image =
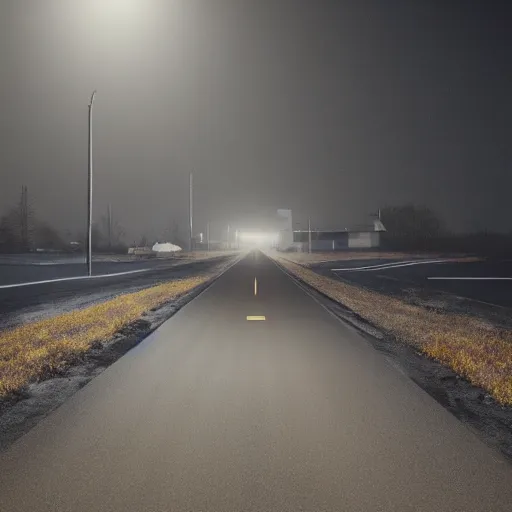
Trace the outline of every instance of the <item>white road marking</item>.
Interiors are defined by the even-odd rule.
[[[266,320],[266,317],[264,316],[248,316],[245,318],[249,321],[262,321]]]
[[[143,272],[148,271],[153,269],[145,268],[147,269],[142,269],[130,271],[121,272],[112,274],[107,274],[88,276],[78,276],[48,280],[39,281],[22,283],[11,284],[5,285],[0,285],[0,289],[4,289],[35,285],[67,281],[89,279],[93,279],[110,277],[119,276]]]
[[[330,270],[334,272],[343,271],[365,271],[384,270],[390,268],[398,268],[408,266],[424,264],[430,264],[448,262],[452,260],[446,259],[436,260],[422,260],[420,261],[416,260],[401,262],[390,263],[375,265],[360,267],[351,267],[335,269]]]
[[[424,264],[436,264],[449,262],[452,260],[434,260],[432,261],[427,261],[415,262],[407,263],[396,265],[384,267],[382,267],[376,270],[384,270],[398,268]],[[373,271],[373,269],[369,269],[367,270],[363,270],[363,272],[366,271]]]
[[[512,277],[427,277],[428,280],[512,280]]]
[[[350,267],[334,269],[330,269],[333,271],[344,271],[368,269],[376,269],[384,267],[393,266],[408,262],[399,261],[397,262],[390,262],[381,264],[377,264],[369,266],[357,267]]]
[[[255,276],[254,281],[254,294],[256,297],[258,289],[257,279]]]
[[[69,264],[76,264],[76,262],[68,262],[70,263],[62,262],[38,262],[34,263],[31,263],[27,265],[44,266],[53,266]]]

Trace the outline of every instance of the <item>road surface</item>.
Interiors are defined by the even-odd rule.
[[[230,262],[235,256],[220,256],[202,260],[187,262],[180,261],[166,262],[153,262],[152,266],[139,263],[111,263],[112,266],[120,265],[119,269],[115,267],[109,270],[121,274],[99,278],[56,281],[10,288],[0,287],[0,328],[9,328],[32,320],[56,315],[79,307],[83,307],[118,296],[120,294],[133,292],[174,279],[184,278],[210,271],[217,265]],[[126,265],[131,265],[132,270],[148,270],[134,273],[123,274]]]
[[[0,314],[5,315],[18,312],[21,308],[36,306],[40,304],[54,303],[98,293],[115,295],[154,285],[167,280],[183,277],[205,271],[233,257],[226,256],[204,260],[188,262],[166,263],[152,266],[135,264],[133,270],[140,270],[140,272],[124,274],[126,270],[118,269],[109,269],[114,271],[113,275],[95,279],[73,279],[69,280],[44,282],[27,286],[16,286],[12,288],[0,288]]]
[[[40,512],[124,512],[129,511],[164,512],[362,511],[509,512],[512,501],[512,468],[500,455],[488,447],[350,328],[334,318],[261,253],[253,253],[227,271],[222,277],[135,348],[100,375],[0,456],[0,510]],[[252,316],[266,316],[263,321],[247,321]]]
[[[400,261],[394,260],[376,259],[374,260],[353,260],[312,264],[311,269],[330,278],[337,276],[347,281],[384,293],[403,297],[411,286],[427,290],[439,291],[504,307],[512,307],[512,261],[487,260],[476,262],[459,262],[423,263],[407,266],[391,266],[387,267],[380,266],[388,263],[400,265]],[[344,270],[333,273],[332,269],[373,267],[362,270]],[[507,278],[507,280],[495,280],[496,277]],[[434,280],[428,279],[432,277],[439,278]],[[444,279],[455,277],[459,279]]]
[[[0,264],[0,286],[23,283],[83,276],[87,276],[87,265],[78,263],[64,263],[43,265],[13,264]],[[168,262],[164,262],[156,260],[126,262],[94,262],[92,268],[93,275],[99,275],[123,272],[128,272],[145,268],[157,268]]]
[[[8,263],[0,261],[0,287],[14,284],[66,278],[87,276],[87,267],[85,263],[73,262],[65,262],[64,259],[57,263],[42,263],[32,264],[24,263],[16,264],[12,262]],[[185,259],[144,259],[128,261],[93,261],[92,270],[92,275],[101,275],[125,272],[131,272],[142,269],[161,269],[175,264],[179,265],[188,261]],[[192,259],[187,262],[194,262]]]

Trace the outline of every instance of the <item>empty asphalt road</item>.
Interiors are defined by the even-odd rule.
[[[75,277],[85,277],[87,274],[87,266],[83,263],[76,262],[54,263],[17,264],[13,261],[6,263],[0,261],[0,288],[11,285],[38,282],[50,280],[67,279]],[[126,261],[93,261],[92,268],[92,275],[97,276],[129,272],[139,271],[143,269],[157,270],[174,265],[180,265],[184,263],[193,263],[196,261],[177,258],[175,259],[153,259]]]
[[[0,509],[12,512],[70,511],[221,512],[429,511],[442,512],[510,511],[512,500],[512,467],[352,330],[334,318],[261,253],[252,253],[225,273],[219,280],[22,438],[0,456]],[[265,320],[249,321],[247,315],[265,316]]]
[[[331,278],[336,277],[374,290],[386,294],[391,294],[403,297],[411,286],[424,290],[437,291],[465,298],[486,302],[491,305],[506,307],[512,307],[512,261],[494,260],[470,261],[443,261],[435,263],[418,260],[418,264],[402,266],[400,261],[383,259],[338,261],[324,262],[311,265],[312,270]],[[398,265],[383,267],[387,263]]]
[[[61,307],[66,300],[70,301],[77,298],[82,298],[92,295],[105,295],[114,296],[158,284],[167,280],[185,277],[207,271],[220,263],[227,262],[235,256],[220,256],[202,260],[183,262],[171,262],[135,267],[136,272],[125,274],[126,269],[120,269],[112,274],[98,278],[88,279],[90,278],[51,281],[41,282],[26,286],[0,287],[0,315],[7,315],[17,314],[24,309],[46,304],[53,304]]]

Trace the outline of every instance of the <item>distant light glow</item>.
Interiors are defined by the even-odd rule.
[[[270,232],[261,232],[241,231],[238,233],[238,237],[241,244],[251,245],[258,246],[269,246],[278,242],[278,234]]]

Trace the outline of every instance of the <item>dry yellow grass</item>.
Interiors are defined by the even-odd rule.
[[[174,281],[133,293],[122,295],[106,302],[2,332],[0,332],[0,397],[4,397],[20,391],[29,383],[54,375],[69,365],[90,349],[95,342],[111,338],[119,329],[140,318],[143,313],[181,295],[206,282],[210,276],[199,276]]]
[[[486,390],[501,404],[512,406],[512,331],[496,328],[469,316],[457,314],[439,313],[387,296],[320,275],[302,266],[280,258],[279,262],[293,274],[338,302],[343,304],[376,326],[393,335],[399,340],[413,345],[423,352],[447,366],[474,384]]]

